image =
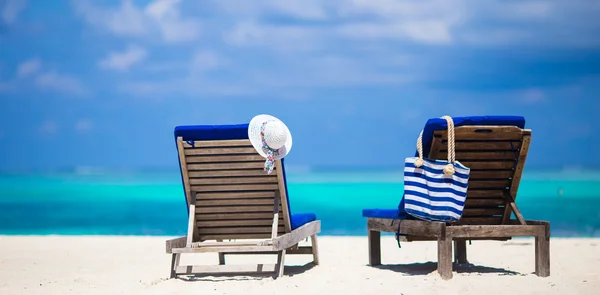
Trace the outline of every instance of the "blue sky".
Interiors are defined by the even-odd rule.
[[[243,123],[263,112],[282,118],[294,135],[294,147],[286,163],[296,166],[378,166],[401,167],[404,157],[412,155],[416,138],[427,118],[448,115],[523,115],[534,134],[528,166],[533,169],[600,168],[598,127],[600,80],[600,2],[573,0],[539,1],[526,0],[510,1],[426,0],[420,1],[364,0],[253,0],[183,1],[171,0],[139,1],[48,1],[2,0],[0,6],[0,167],[5,170],[54,169],[77,166],[122,168],[149,167],[176,167],[177,161],[172,132],[175,125]]]

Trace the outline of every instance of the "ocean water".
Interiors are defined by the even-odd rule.
[[[40,235],[50,234],[73,235],[185,235],[187,224],[187,211],[179,174],[154,172],[138,173],[120,173],[94,174],[69,173],[41,174],[0,174],[0,235]],[[402,195],[402,172],[288,172],[288,187],[292,213],[313,212],[322,222],[322,235],[366,235],[366,221],[361,215],[362,208],[396,208]],[[526,219],[551,221],[551,235],[562,237],[600,237],[600,172],[561,173],[541,172],[524,173],[516,202]]]

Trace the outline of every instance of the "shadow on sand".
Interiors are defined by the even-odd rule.
[[[210,281],[214,282],[225,281],[244,281],[261,280],[267,278],[274,278],[276,274],[274,273],[255,273],[233,274],[229,274],[224,273],[220,274],[200,275],[179,276],[177,279],[188,282],[203,281]],[[284,273],[284,277],[292,277],[303,273],[315,267],[314,263],[310,262],[310,263],[304,265],[292,266],[285,266]]]
[[[396,272],[409,276],[428,275],[429,273],[437,271],[437,262],[427,262],[425,263],[399,264],[374,266],[374,268]],[[461,264],[453,263],[453,271],[459,273],[470,273],[474,274],[481,273],[497,273],[501,275],[526,275],[517,272],[500,268],[496,268],[476,265],[469,263]]]

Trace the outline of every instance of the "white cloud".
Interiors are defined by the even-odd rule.
[[[270,39],[276,42],[281,37],[288,39],[288,31],[297,36],[304,37],[301,33],[310,35],[314,39],[291,43],[298,46],[306,46],[307,42],[344,36],[362,39],[403,39],[426,43],[449,43],[452,38],[450,31],[452,26],[462,18],[461,6],[449,0],[424,1],[356,0],[302,1],[292,1],[293,5],[289,5],[288,1],[261,0],[251,2],[251,8],[238,2],[224,1],[219,1],[217,5],[226,12],[239,14],[241,11],[248,18],[258,19],[262,15],[274,15],[289,16],[306,20],[325,20],[329,22],[315,26],[304,26],[300,25],[286,26],[254,25],[249,28],[247,21],[243,21],[231,32],[227,34],[227,40],[235,44],[249,44],[240,40],[256,38],[264,38],[273,35]]]
[[[265,15],[276,14],[302,19],[313,20],[323,20],[329,17],[328,7],[337,5],[340,1],[336,0],[323,1],[319,0],[289,0],[285,1],[275,0],[232,1],[212,0],[212,4],[218,7],[228,14],[244,17],[253,17]]]
[[[146,97],[170,99],[179,97],[218,96],[254,96],[264,92],[259,91],[255,88],[249,88],[246,83],[225,82],[217,80],[202,80],[187,76],[168,80],[154,81],[131,81],[123,83],[118,87],[118,91],[137,97]]]
[[[192,71],[206,71],[216,69],[228,65],[230,61],[214,52],[209,50],[200,50],[193,55],[191,64],[192,66]]]
[[[538,104],[545,101],[546,99],[546,95],[542,89],[534,88],[530,88],[532,89],[527,89],[520,92],[520,96],[522,101],[528,104]]]
[[[287,62],[281,61],[280,66],[270,71],[260,70],[246,76],[251,81],[251,85],[259,85],[264,89],[294,89],[310,87],[325,87],[351,85],[355,86],[360,85],[402,85],[413,80],[415,76],[401,71],[396,71],[392,73],[381,71],[377,64],[372,64],[368,61],[353,58],[349,56],[327,55],[315,57],[307,58],[297,61],[292,60]]]
[[[76,96],[84,96],[90,94],[79,79],[73,76],[59,72],[53,69],[48,69],[44,67],[41,59],[37,58],[31,58],[20,63],[16,68],[13,75],[13,79],[6,81],[0,81],[0,91],[5,92],[12,92],[16,93],[22,91],[27,91],[35,88],[43,90],[48,90]]]
[[[9,25],[13,23],[17,20],[18,16],[27,6],[27,0],[5,0],[0,10],[0,17],[4,23],[9,24]]]
[[[372,63],[363,60],[333,55],[327,55],[316,57],[306,57],[297,60],[293,59],[281,58],[272,61],[277,65],[266,68],[246,68],[242,65],[231,67],[234,71],[227,72],[227,80],[215,78],[211,75],[203,75],[208,70],[220,69],[229,64],[227,60],[214,52],[206,51],[199,51],[194,56],[190,72],[176,78],[157,81],[130,81],[122,83],[118,90],[135,96],[146,97],[162,97],[167,98],[181,96],[216,96],[273,97],[291,99],[303,98],[305,94],[297,95],[302,91],[319,87],[330,87],[352,85],[385,85],[400,86],[412,81],[415,77],[411,74],[405,73],[387,73],[378,71],[378,67],[382,65],[385,57]]]
[[[162,40],[168,43],[175,43],[186,42],[196,40],[200,32],[200,21],[196,18],[182,16],[179,6],[180,0],[155,0],[149,3],[144,7],[139,7],[130,0],[123,0],[120,6],[115,8],[109,8],[92,5],[88,0],[73,0],[72,2],[78,14],[82,16],[84,20],[94,26],[108,31],[117,36],[129,37],[134,36],[153,36],[153,33],[158,33]]]
[[[327,44],[336,42],[333,36],[329,36],[330,32],[326,30],[314,27],[297,25],[279,25],[261,24],[254,21],[245,21],[237,24],[230,30],[223,33],[223,40],[230,45],[244,47],[264,47],[268,50],[285,52],[294,51],[313,51],[324,48]]]
[[[117,70],[118,71],[125,71],[130,69],[134,65],[140,62],[146,58],[147,54],[146,50],[140,46],[134,45],[130,45],[122,52],[112,52],[105,58],[98,63],[101,68]]]
[[[398,40],[406,39],[428,44],[446,44],[451,43],[452,38],[448,24],[440,21],[430,20],[432,21],[413,21],[401,23],[397,22],[387,24],[365,23],[357,23],[341,26],[338,30],[342,35],[362,39],[400,39]]]
[[[144,14],[129,0],[124,0],[118,8],[112,9],[108,9],[94,6],[87,0],[73,0],[72,2],[75,7],[76,12],[81,15],[84,19],[92,25],[105,29],[119,36],[138,36],[147,33],[147,23]]]
[[[42,88],[57,91],[63,93],[74,95],[78,95],[78,96],[87,94],[87,91],[79,81],[79,80],[74,77],[65,74],[61,74],[55,71],[51,71],[40,74],[36,79],[36,85]]]
[[[42,122],[38,129],[39,132],[45,135],[50,135],[55,134],[58,132],[59,128],[58,124],[54,121],[52,120],[49,120]]]
[[[74,5],[88,24],[143,47],[110,53],[99,65],[104,68],[123,70],[133,67],[137,71],[118,81],[118,90],[141,96],[238,95],[262,94],[272,91],[306,93],[313,87],[368,85],[398,85],[413,83],[419,87],[446,83],[451,73],[441,73],[443,69],[464,69],[456,59],[447,63],[442,59],[454,57],[457,51],[468,55],[474,49],[550,49],[600,46],[600,39],[595,37],[600,28],[597,16],[600,12],[600,5],[580,0],[558,0],[554,1],[526,0],[508,2],[499,0],[481,1],[453,0],[290,0],[286,1],[272,0],[213,0],[207,1],[153,0],[142,3],[126,0],[112,6],[92,6],[87,0],[73,0]],[[535,90],[541,86],[533,84],[511,86],[511,90],[531,86],[529,90],[514,93],[529,101],[544,100]],[[162,46],[181,42],[187,42],[186,46]],[[147,58],[145,49],[152,53],[152,59]],[[171,57],[160,60],[161,55]],[[203,48],[194,53],[193,48]]]
[[[263,46],[277,50],[285,49],[308,50],[324,47],[342,37],[360,40],[395,40],[403,42],[444,45],[457,43],[473,46],[495,46],[505,44],[526,44],[542,46],[600,46],[594,32],[600,30],[600,23],[596,21],[600,8],[600,4],[582,0],[558,0],[554,1],[526,0],[508,2],[499,0],[482,1],[452,0],[331,0],[327,1],[309,0],[254,0],[213,0],[200,5],[193,1],[167,0],[154,0],[142,6],[130,0],[124,0],[116,7],[93,6],[88,0],[73,0],[74,5],[81,16],[89,23],[119,36],[159,36],[166,43],[189,42],[197,40],[201,31],[223,36],[227,43],[239,46]],[[279,21],[287,18],[297,19],[292,24]],[[199,17],[190,15],[211,15],[201,22]]]
[[[74,128],[77,131],[81,133],[86,133],[90,131],[93,127],[92,121],[86,118],[81,118],[83,119],[80,119],[75,123]]]
[[[342,36],[375,41],[395,40],[414,43],[435,44],[451,44],[458,43],[471,46],[495,46],[505,44],[543,46],[600,46],[600,41],[593,33],[600,30],[600,23],[595,20],[600,13],[600,5],[581,0],[560,0],[554,1],[526,0],[510,2],[496,0],[475,2],[464,0],[430,0],[418,1],[396,0],[348,0],[308,1],[303,5],[274,4],[276,0],[260,0],[247,3],[241,1],[214,1],[219,14],[244,16],[238,25],[224,34],[228,42],[237,45],[255,45],[261,43],[270,48],[271,43],[278,43],[277,31],[282,32],[291,27],[295,30],[307,32],[310,38],[297,38],[293,44],[303,47],[311,47],[307,42],[321,42]],[[269,17],[291,17],[307,21],[320,20],[325,22],[288,25],[266,21],[255,23],[247,20],[269,19]],[[291,39],[282,33],[284,40]],[[261,42],[261,39],[269,39],[268,42]]]
[[[147,5],[144,11],[146,15],[155,21],[158,25],[159,30],[160,30],[165,41],[170,42],[178,42],[193,41],[198,37],[200,29],[200,22],[194,18],[183,18],[177,5],[180,3],[180,0],[155,0]]]
[[[31,75],[36,73],[41,69],[42,65],[41,60],[38,58],[34,58],[32,59],[31,59],[21,63],[17,68],[17,77],[19,78],[23,78]]]

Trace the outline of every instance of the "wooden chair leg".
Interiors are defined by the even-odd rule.
[[[448,237],[443,237],[438,238],[438,272],[443,280],[447,280],[452,278],[452,239]]]
[[[466,240],[464,239],[457,239],[455,240],[454,241],[454,261],[459,264],[464,264],[468,263],[467,258]]]
[[[177,275],[176,270],[178,266],[179,266],[181,253],[173,253],[172,256],[171,269],[170,278],[175,278]]]
[[[381,265],[381,253],[380,238],[381,234],[379,231],[375,231],[369,230],[368,233],[368,239],[369,261],[369,265],[374,266]]]
[[[276,274],[276,278],[282,277],[284,274],[284,270],[285,258],[286,250],[283,250],[279,252],[278,253],[277,265],[275,271],[277,272]]]
[[[549,237],[539,236],[535,236],[535,275],[542,277],[548,277],[550,274],[550,257],[549,253],[550,241]]]
[[[311,243],[313,258],[313,262],[315,265],[319,265],[319,261],[318,248],[317,238],[316,234],[311,236]]]
[[[221,252],[218,253],[219,265],[225,265],[225,253]],[[224,240],[217,240],[217,242],[221,242]]]

